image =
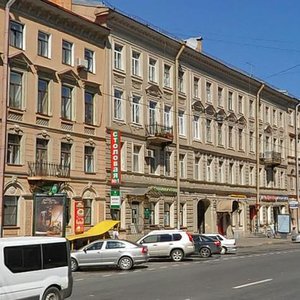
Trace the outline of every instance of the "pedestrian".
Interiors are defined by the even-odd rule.
[[[119,234],[117,226],[116,225],[113,229],[112,235],[113,237],[113,239],[119,239]]]

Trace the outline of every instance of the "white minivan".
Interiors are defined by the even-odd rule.
[[[73,280],[70,265],[70,248],[69,243],[65,238],[57,237],[12,237],[8,238],[0,238],[0,299],[12,300],[17,299],[34,299],[47,300],[45,299],[60,300],[71,296],[73,284]]]

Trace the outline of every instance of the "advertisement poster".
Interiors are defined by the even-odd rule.
[[[75,204],[75,234],[79,234],[84,232],[84,205],[82,201],[76,201]]]
[[[278,230],[276,230],[280,233],[286,233],[284,234],[290,233],[290,226],[291,222],[290,215],[288,214],[278,214]]]
[[[120,185],[121,181],[121,173],[120,171],[121,167],[120,162],[121,164],[120,156],[121,158],[121,148],[120,150],[121,142],[121,136],[119,131],[111,131],[111,185]]]
[[[36,194],[34,198],[34,222],[33,235],[38,236],[65,236],[65,194],[58,194],[49,196],[44,194]]]

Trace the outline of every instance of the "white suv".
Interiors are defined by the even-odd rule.
[[[173,261],[177,262],[182,260],[186,256],[192,255],[195,249],[194,244],[192,237],[188,232],[181,230],[154,230],[149,233],[137,241],[137,243],[147,246],[148,250],[149,257],[171,257]]]

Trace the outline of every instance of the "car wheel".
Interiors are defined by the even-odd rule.
[[[128,270],[132,268],[133,266],[133,262],[131,258],[126,256],[127,257],[124,257],[120,258],[118,265],[121,270]]]
[[[77,259],[71,258],[71,271],[74,272],[78,270],[78,262],[75,260]]]
[[[62,299],[59,289],[55,287],[51,287],[47,289],[44,294],[42,299],[45,300],[60,300]]]
[[[208,248],[204,247],[200,249],[199,253],[202,258],[207,258],[211,256],[211,250]]]
[[[184,256],[184,252],[180,249],[174,249],[171,253],[171,255],[170,255],[173,261],[178,262],[182,260]]]
[[[221,252],[220,252],[222,255],[227,253],[227,251],[226,247],[222,247]]]

